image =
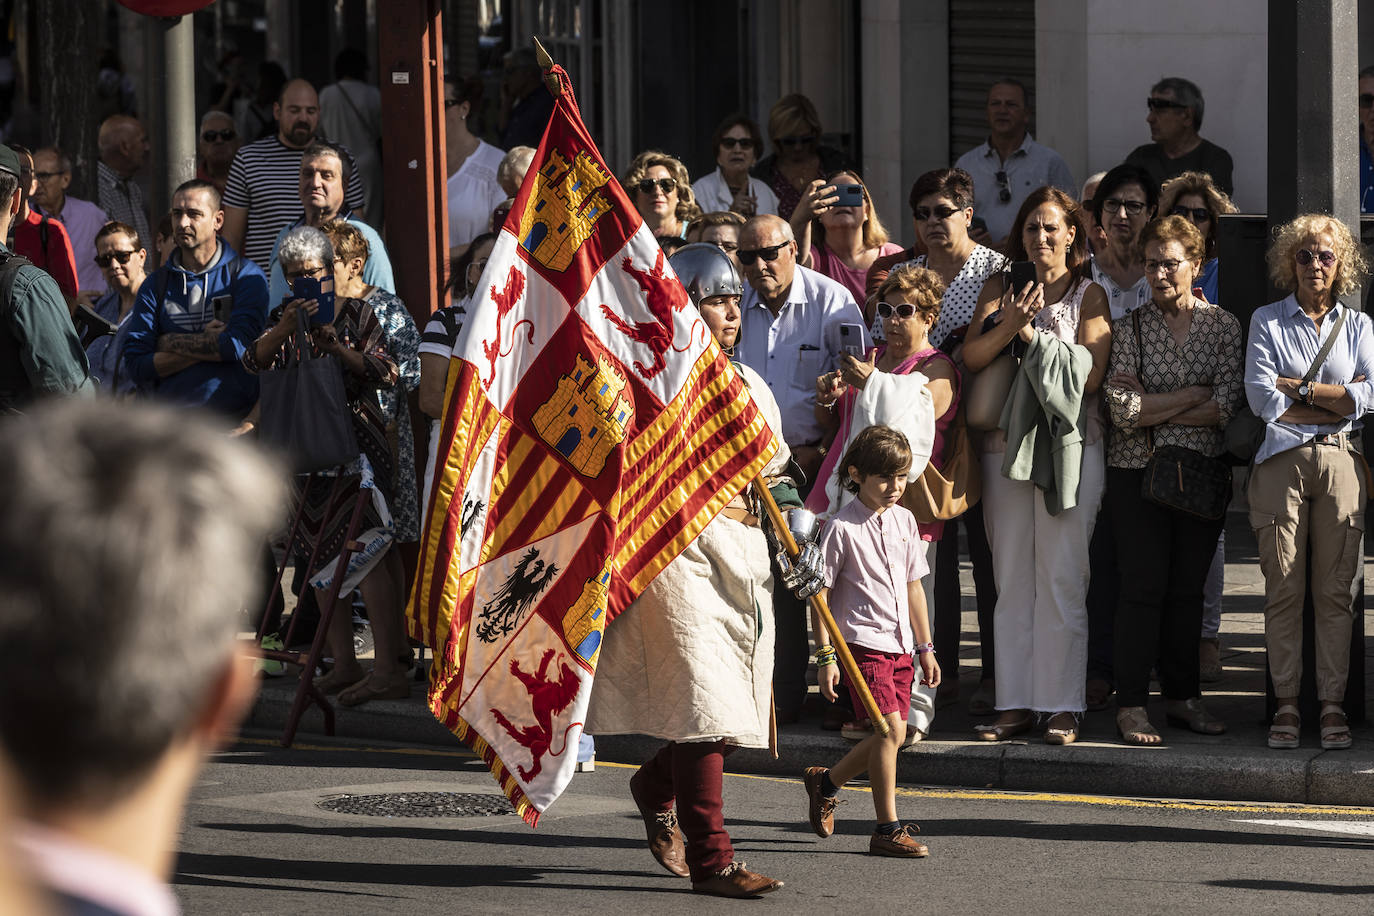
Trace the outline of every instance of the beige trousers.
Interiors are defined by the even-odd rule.
[[[1302,613],[1309,579],[1314,584],[1316,682],[1320,699],[1339,702],[1346,691],[1353,614],[1354,576],[1361,568],[1366,488],[1362,457],[1338,446],[1307,444],[1274,455],[1252,469],[1248,487],[1250,522],[1256,533],[1261,568],[1266,582],[1266,644],[1275,693],[1280,697],[1298,697],[1302,673]]]

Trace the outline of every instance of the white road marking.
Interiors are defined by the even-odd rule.
[[[1325,820],[1291,820],[1269,819],[1238,819],[1238,822],[1283,828],[1311,830],[1320,832],[1374,836],[1374,822]]]

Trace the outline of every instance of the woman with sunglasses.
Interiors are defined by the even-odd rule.
[[[1078,203],[1058,189],[1046,186],[1032,192],[1019,210],[1008,245],[1010,259],[1034,264],[1035,280],[1016,290],[1000,275],[986,282],[962,351],[968,371],[982,371],[1016,341],[1025,349],[1010,390],[1001,428],[985,435],[982,455],[984,517],[990,541],[998,596],[994,619],[997,721],[977,729],[982,740],[1002,740],[1031,730],[1038,716],[1047,716],[1046,743],[1073,743],[1086,702],[1088,547],[1104,485],[1104,442],[1097,394],[1107,367],[1112,336],[1106,295],[1089,277]]]
[[[1374,405],[1374,338],[1369,317],[1338,300],[1359,290],[1369,272],[1359,241],[1341,221],[1325,214],[1306,214],[1281,227],[1267,254],[1271,282],[1289,296],[1256,310],[1252,316],[1245,365],[1245,392],[1250,409],[1266,424],[1263,440],[1254,456],[1247,492],[1265,583],[1265,634],[1269,669],[1278,706],[1267,741],[1271,748],[1298,748],[1300,727],[1298,703],[1302,678],[1303,606],[1310,578],[1313,592],[1316,675],[1322,749],[1348,749],[1353,742],[1341,703],[1346,693],[1352,624],[1352,582],[1363,571],[1363,536],[1368,466],[1358,447],[1362,418]],[[1302,381],[1329,342],[1312,382]]]
[[[755,122],[740,112],[729,116],[717,127],[712,142],[719,168],[694,182],[692,187],[698,204],[704,212],[732,211],[746,218],[759,214],[776,214],[778,202],[775,194],[764,182],[749,173],[763,147],[761,135]]]
[[[930,396],[933,419],[933,435],[918,435],[912,442],[932,442],[929,461],[937,468],[943,468],[945,436],[958,408],[959,374],[952,359],[931,344],[929,335],[940,314],[944,284],[934,270],[905,264],[894,269],[878,289],[876,311],[883,324],[884,342],[868,352],[862,361],[849,354],[840,355],[840,370],[822,375],[817,381],[815,415],[825,431],[824,438],[833,442],[816,478],[822,484],[812,488],[805,505],[818,514],[832,514],[842,507],[837,465],[851,441],[863,430],[854,426],[854,417],[860,414],[878,424],[899,426],[912,415],[913,388],[898,384],[876,388],[869,384],[875,373],[901,377],[915,373]],[[943,522],[918,523],[922,550],[928,554],[930,544],[942,536]],[[922,581],[928,608],[933,600],[934,578],[928,574]],[[924,733],[909,726],[908,743],[920,740]],[[861,412],[857,410],[860,397],[866,398]]]
[[[1223,524],[1161,506],[1141,496],[1147,468],[1156,448],[1181,447],[1214,459],[1224,451],[1222,431],[1241,404],[1241,328],[1232,314],[1196,298],[1192,293],[1205,251],[1204,238],[1189,220],[1172,214],[1149,222],[1141,233],[1142,260],[1153,291],[1151,302],[1113,324],[1111,366],[1105,396],[1113,429],[1108,450],[1106,497],[1115,534],[1120,586],[1113,630],[1118,730],[1126,744],[1149,745],[1162,741],[1147,715],[1151,668],[1157,670],[1169,724],[1206,735],[1222,734],[1226,725],[1207,711],[1200,699],[1199,646],[1206,580]]]
[[[135,386],[123,368],[121,354],[129,329],[127,320],[137,300],[139,290],[146,277],[145,271],[147,252],[136,230],[127,224],[112,221],[105,224],[95,235],[96,261],[110,290],[94,304],[94,311],[119,329],[114,336],[104,335],[91,342],[86,351],[92,377],[102,393],[122,394],[134,391]]]
[[[1199,172],[1185,172],[1165,182],[1162,188],[1158,208],[1161,215],[1177,215],[1189,220],[1202,235],[1205,241],[1205,251],[1203,267],[1194,284],[1202,290],[1203,300],[1214,305],[1219,305],[1219,260],[1217,256],[1218,219],[1221,214],[1239,212],[1228,196],[1218,188],[1207,174]]]
[[[849,290],[856,303],[864,303],[867,272],[878,258],[900,253],[901,246],[889,241],[887,232],[878,217],[867,188],[856,173],[844,169],[812,182],[794,210],[790,221],[800,254],[799,263],[838,282]],[[855,187],[859,189],[860,205],[839,205],[840,196]],[[866,322],[872,325],[872,313],[865,311]]]
[[[821,144],[822,126],[815,104],[804,94],[796,93],[782,97],[771,109],[768,122],[768,133],[774,152],[760,161],[753,170],[755,177],[762,179],[776,196],[778,203],[777,215],[788,221],[810,183],[836,171],[851,167],[846,155],[839,150]]]
[[[697,205],[685,166],[676,158],[657,150],[650,150],[641,153],[632,161],[623,182],[645,224],[655,237],[685,238],[688,225],[702,213]]]

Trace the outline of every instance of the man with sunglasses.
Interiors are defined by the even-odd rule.
[[[1148,112],[1146,120],[1150,128],[1152,142],[1138,147],[1127,156],[1126,162],[1144,168],[1154,180],[1157,189],[1166,180],[1187,171],[1197,171],[1209,174],[1215,185],[1230,197],[1234,194],[1232,157],[1225,149],[1198,136],[1203,121],[1204,101],[1199,87],[1188,79],[1169,76],[1152,87],[1147,103]]]
[[[75,260],[68,234],[62,224],[35,210],[29,204],[37,185],[34,162],[31,152],[23,146],[14,145],[10,148],[18,155],[20,166],[20,204],[18,213],[12,226],[13,236],[12,245],[15,252],[49,274],[56,280],[69,308],[74,308],[78,291]]]
[[[104,210],[95,203],[70,196],[66,191],[72,179],[72,164],[67,154],[55,146],[46,146],[34,152],[35,179],[38,183],[31,199],[39,213],[62,223],[68,234],[76,264],[77,282],[79,291],[97,294],[105,289],[104,278],[94,262],[96,233],[110,220]]]
[[[1067,164],[1055,150],[1037,143],[1028,132],[1031,114],[1029,94],[1024,84],[1015,78],[1007,77],[996,81],[988,90],[986,109],[990,131],[988,140],[959,158],[955,165],[973,176],[975,189],[974,200],[975,221],[981,220],[985,228],[979,228],[976,222],[968,235],[978,244],[1000,249],[1004,244],[1021,205],[1032,190],[1047,185],[1054,185],[1072,196],[1077,186]]]
[[[51,275],[14,256],[8,248],[0,244],[0,414],[24,409],[40,396],[48,394],[73,394],[89,389],[88,363],[61,292]],[[21,158],[12,148],[0,144],[0,240],[8,238],[10,227],[20,208]]]
[[[1358,93],[1360,128],[1359,154],[1360,158],[1360,171],[1361,213],[1374,213],[1374,66],[1368,66],[1359,71],[1358,84]]]
[[[225,111],[212,110],[206,112],[201,119],[197,150],[197,178],[212,182],[223,194],[226,187],[231,164],[242,143],[233,117]]]
[[[758,215],[747,222],[740,233],[737,253],[747,285],[741,304],[740,342],[736,346],[736,358],[762,376],[780,409],[784,438],[805,478],[800,487],[802,499],[809,493],[826,453],[823,428],[814,414],[818,377],[835,369],[845,345],[857,347],[862,355],[872,346],[862,313],[845,286],[797,263],[797,247],[791,226],[777,215]],[[807,692],[805,677],[809,650],[804,602],[781,589],[775,593],[777,637],[775,652],[774,685],[779,722],[797,721]],[[841,330],[848,325],[848,340]]]

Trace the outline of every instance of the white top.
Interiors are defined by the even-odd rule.
[[[1148,277],[1142,276],[1136,283],[1129,287],[1120,287],[1098,264],[1095,258],[1090,260],[1092,280],[1102,287],[1107,296],[1112,320],[1118,320],[1151,300],[1152,292]]]
[[[960,271],[947,287],[942,297],[939,318],[928,335],[929,345],[939,348],[950,332],[969,324],[975,312],[979,296],[986,281],[992,274],[1003,270],[1007,262],[1007,258],[998,251],[976,244]],[[924,268],[929,266],[927,255],[920,255],[911,261],[893,265],[889,271],[894,271],[899,267],[910,265]],[[880,327],[882,319],[875,314],[875,327]]]
[[[449,246],[454,247],[467,244],[478,235],[488,231],[492,213],[507,197],[497,181],[497,171],[505,153],[484,141],[479,141],[479,146],[447,181],[449,228]]]
[[[692,189],[697,202],[703,213],[729,211],[734,198],[719,168],[694,182]],[[751,176],[748,180],[750,189],[756,200],[756,215],[776,215],[778,206],[776,195],[764,182]]]

